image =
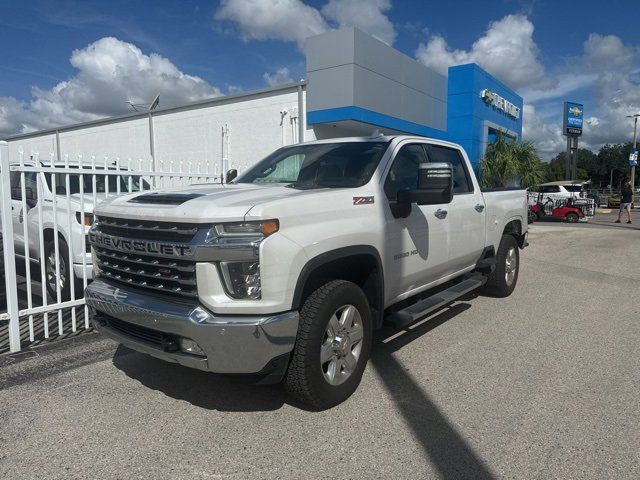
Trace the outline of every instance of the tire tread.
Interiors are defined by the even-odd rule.
[[[311,331],[313,323],[317,321],[318,312],[321,306],[327,299],[332,292],[346,285],[352,283],[344,280],[332,280],[321,286],[309,295],[304,302],[300,311],[300,319],[296,342],[284,381],[285,388],[290,395],[303,402],[318,408],[324,408],[323,402],[314,390],[307,376],[306,363],[308,346],[311,340]]]

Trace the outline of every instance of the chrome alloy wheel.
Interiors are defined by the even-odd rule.
[[[505,281],[508,286],[512,285],[515,279],[516,274],[518,265],[517,264],[517,257],[515,247],[511,247],[508,251],[506,256],[505,265]]]
[[[56,292],[56,282],[59,286],[61,291],[65,288],[67,276],[67,269],[65,260],[63,256],[59,255],[58,259],[59,263],[58,267],[59,271],[59,278],[56,278],[56,262],[55,251],[51,251],[47,257],[46,262],[46,273],[47,283],[51,291],[52,292]]]
[[[364,329],[361,314],[354,305],[344,305],[336,310],[329,321],[324,335],[320,353],[320,362],[325,380],[330,384],[336,386],[341,384],[348,379],[357,367],[363,343]]]

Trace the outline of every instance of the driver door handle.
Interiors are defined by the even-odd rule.
[[[447,215],[448,214],[447,210],[438,209],[434,214],[438,219],[444,219]]]
[[[474,207],[477,212],[482,212],[484,209],[485,208],[484,205],[480,204],[478,204]]]

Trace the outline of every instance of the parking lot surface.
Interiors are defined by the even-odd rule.
[[[91,333],[26,352],[22,358],[2,357],[0,369],[0,478],[450,478],[640,478],[640,233],[634,228],[617,228],[605,219],[598,228],[543,223],[531,225],[530,247],[523,252],[519,284],[512,296],[504,300],[471,295],[404,331],[385,330],[377,336],[372,357],[359,390],[345,403],[325,412],[309,411],[290,401],[277,386],[259,387],[169,364],[127,349]]]

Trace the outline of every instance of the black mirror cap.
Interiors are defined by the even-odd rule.
[[[237,169],[231,169],[227,171],[226,176],[226,183],[231,183],[238,175]]]

